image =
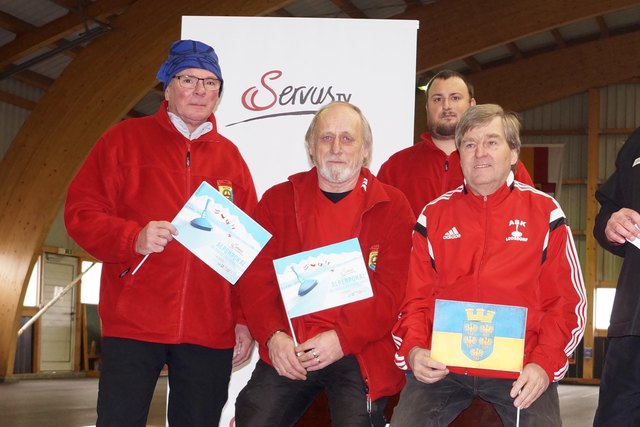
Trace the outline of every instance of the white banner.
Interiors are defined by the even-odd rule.
[[[375,174],[380,166],[391,154],[413,143],[414,106],[416,73],[416,48],[418,21],[294,18],[220,17],[183,17],[182,37],[202,41],[213,46],[218,55],[224,81],[223,96],[216,112],[219,131],[239,147],[253,175],[259,195],[273,185],[286,180],[289,175],[309,169],[304,143],[304,136],[313,114],[322,106],[334,100],[348,101],[360,107],[371,124],[373,135],[373,155],[371,169]]]
[[[320,107],[334,100],[348,101],[360,107],[370,123],[373,131],[373,155],[370,168],[374,174],[391,154],[413,143],[416,67],[416,50],[418,21],[398,20],[372,20],[308,18],[216,17],[192,17],[182,17],[182,38],[199,40],[213,46],[218,55],[224,81],[223,95],[216,112],[219,132],[230,139],[239,147],[252,173],[259,196],[268,188],[287,179],[289,175],[310,169],[304,144],[304,136],[313,115]],[[253,362],[233,374],[230,386],[228,403],[223,412],[220,426],[233,426],[234,404],[238,392],[246,384],[257,358],[254,354]]]

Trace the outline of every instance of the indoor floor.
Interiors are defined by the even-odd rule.
[[[98,380],[94,378],[81,378],[57,379],[24,379],[10,383],[0,383],[0,427],[78,427],[93,426],[95,422],[95,408]],[[598,387],[594,386],[561,384],[559,388],[563,427],[591,427],[598,397]],[[166,386],[167,377],[160,377],[152,403],[148,422],[148,426],[164,426],[165,418]]]

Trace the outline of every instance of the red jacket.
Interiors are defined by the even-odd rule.
[[[561,380],[568,367],[568,355],[574,351],[584,332],[586,317],[586,296],[581,271],[571,232],[560,207],[553,198],[531,187],[514,181],[511,172],[507,183],[493,194],[484,198],[467,192],[464,186],[445,194],[427,205],[418,220],[414,234],[406,298],[393,333],[397,345],[396,364],[403,369],[410,369],[407,363],[408,352],[415,346],[431,349],[434,299],[441,299],[521,306],[527,307],[524,364],[535,362],[545,370],[551,382]],[[491,377],[516,378],[519,374],[450,367],[452,372]]]
[[[394,186],[402,191],[409,201],[416,217],[417,218],[426,204],[442,194],[454,189],[463,184],[463,176],[460,164],[460,158],[457,150],[448,155],[435,145],[430,133],[426,132],[421,135],[421,141],[392,155],[380,168],[377,177],[383,182]],[[524,165],[519,160],[516,170],[515,179],[526,184],[533,186],[533,182]]]
[[[151,220],[172,220],[201,182],[205,180],[218,189],[232,189],[233,203],[249,213],[256,206],[257,199],[251,175],[236,146],[217,132],[214,115],[208,119],[213,125],[213,130],[192,141],[180,134],[169,120],[166,101],[153,116],[123,121],[110,128],[98,141],[69,187],[65,209],[65,222],[69,235],[90,254],[103,262],[99,306],[103,336],[118,337],[168,344],[187,343],[214,348],[232,348],[235,344],[236,313],[232,307],[231,285],[178,242],[172,241],[162,253],[152,253],[134,276],[131,272],[143,257],[135,252],[136,239],[142,228]]]
[[[407,201],[400,191],[379,182],[367,169],[362,169],[368,185],[356,187],[353,191],[365,191],[364,207],[356,235],[361,246],[365,264],[369,265],[370,255],[378,253],[375,270],[368,269],[374,297],[339,307],[334,327],[345,355],[353,354],[357,359],[365,382],[369,388],[371,399],[392,395],[398,392],[404,384],[404,374],[393,365],[394,348],[390,333],[405,293],[410,244],[410,231],[415,222]],[[315,192],[319,192],[316,168],[291,176],[288,181],[272,187],[264,194],[254,214],[254,218],[274,235],[235,286],[240,288],[241,299],[247,322],[252,334],[258,342],[261,360],[271,364],[265,343],[275,330],[290,330],[278,286],[272,260],[317,247],[306,247],[301,243],[306,230],[314,226],[313,203]],[[308,333],[308,315],[291,319],[299,343],[311,338]]]

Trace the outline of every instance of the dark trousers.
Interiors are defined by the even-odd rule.
[[[312,403],[315,397],[324,390],[327,396],[333,426],[348,427],[376,427],[385,425],[384,414],[387,398],[378,399],[372,403],[371,416],[367,410],[367,400],[365,388],[357,360],[352,356],[347,356],[321,370],[308,373],[305,381],[288,379],[279,375],[274,368],[261,360],[258,361],[251,378],[236,400],[235,419],[236,427],[280,427],[293,426],[302,416]]]
[[[594,427],[623,427],[640,426],[640,337],[636,336],[606,338],[608,343],[602,377],[600,382],[599,399],[594,421]]]
[[[217,350],[189,344],[166,345],[126,339],[105,337],[102,344],[101,364],[97,410],[98,414],[97,427],[145,427],[150,405],[159,374],[166,362],[168,369],[168,375],[170,390],[167,416],[171,427],[217,427],[223,407],[227,399],[231,369],[232,349]]]
[[[443,427],[447,426],[465,409],[470,405],[476,396],[491,403],[499,415],[504,426],[516,426],[517,410],[513,405],[513,400],[509,394],[514,380],[468,376],[450,373],[444,379],[432,384],[428,384],[418,381],[410,371],[407,375],[407,382],[400,396],[399,402],[394,410],[391,422],[392,427]],[[543,426],[547,427],[562,426],[557,389],[557,383],[551,383],[549,387],[534,403],[531,407],[521,410],[520,417],[520,426],[535,427]]]

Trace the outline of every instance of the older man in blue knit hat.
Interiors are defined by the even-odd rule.
[[[218,133],[213,111],[222,92],[223,80],[217,56],[213,48],[199,41],[179,40],[172,45],[167,59],[156,76],[164,84],[165,100],[155,115],[122,121],[106,131],[99,140],[69,187],[65,208],[65,221],[69,235],[88,252],[102,263],[99,311],[102,326],[101,369],[97,410],[99,427],[144,427],[157,379],[163,367],[167,365],[170,388],[167,419],[172,427],[216,426],[227,397],[231,368],[249,359],[253,341],[243,320],[236,297],[229,283],[172,238],[178,233],[171,221],[200,184],[205,180],[247,213],[253,211],[257,199],[252,177],[236,145]]]

